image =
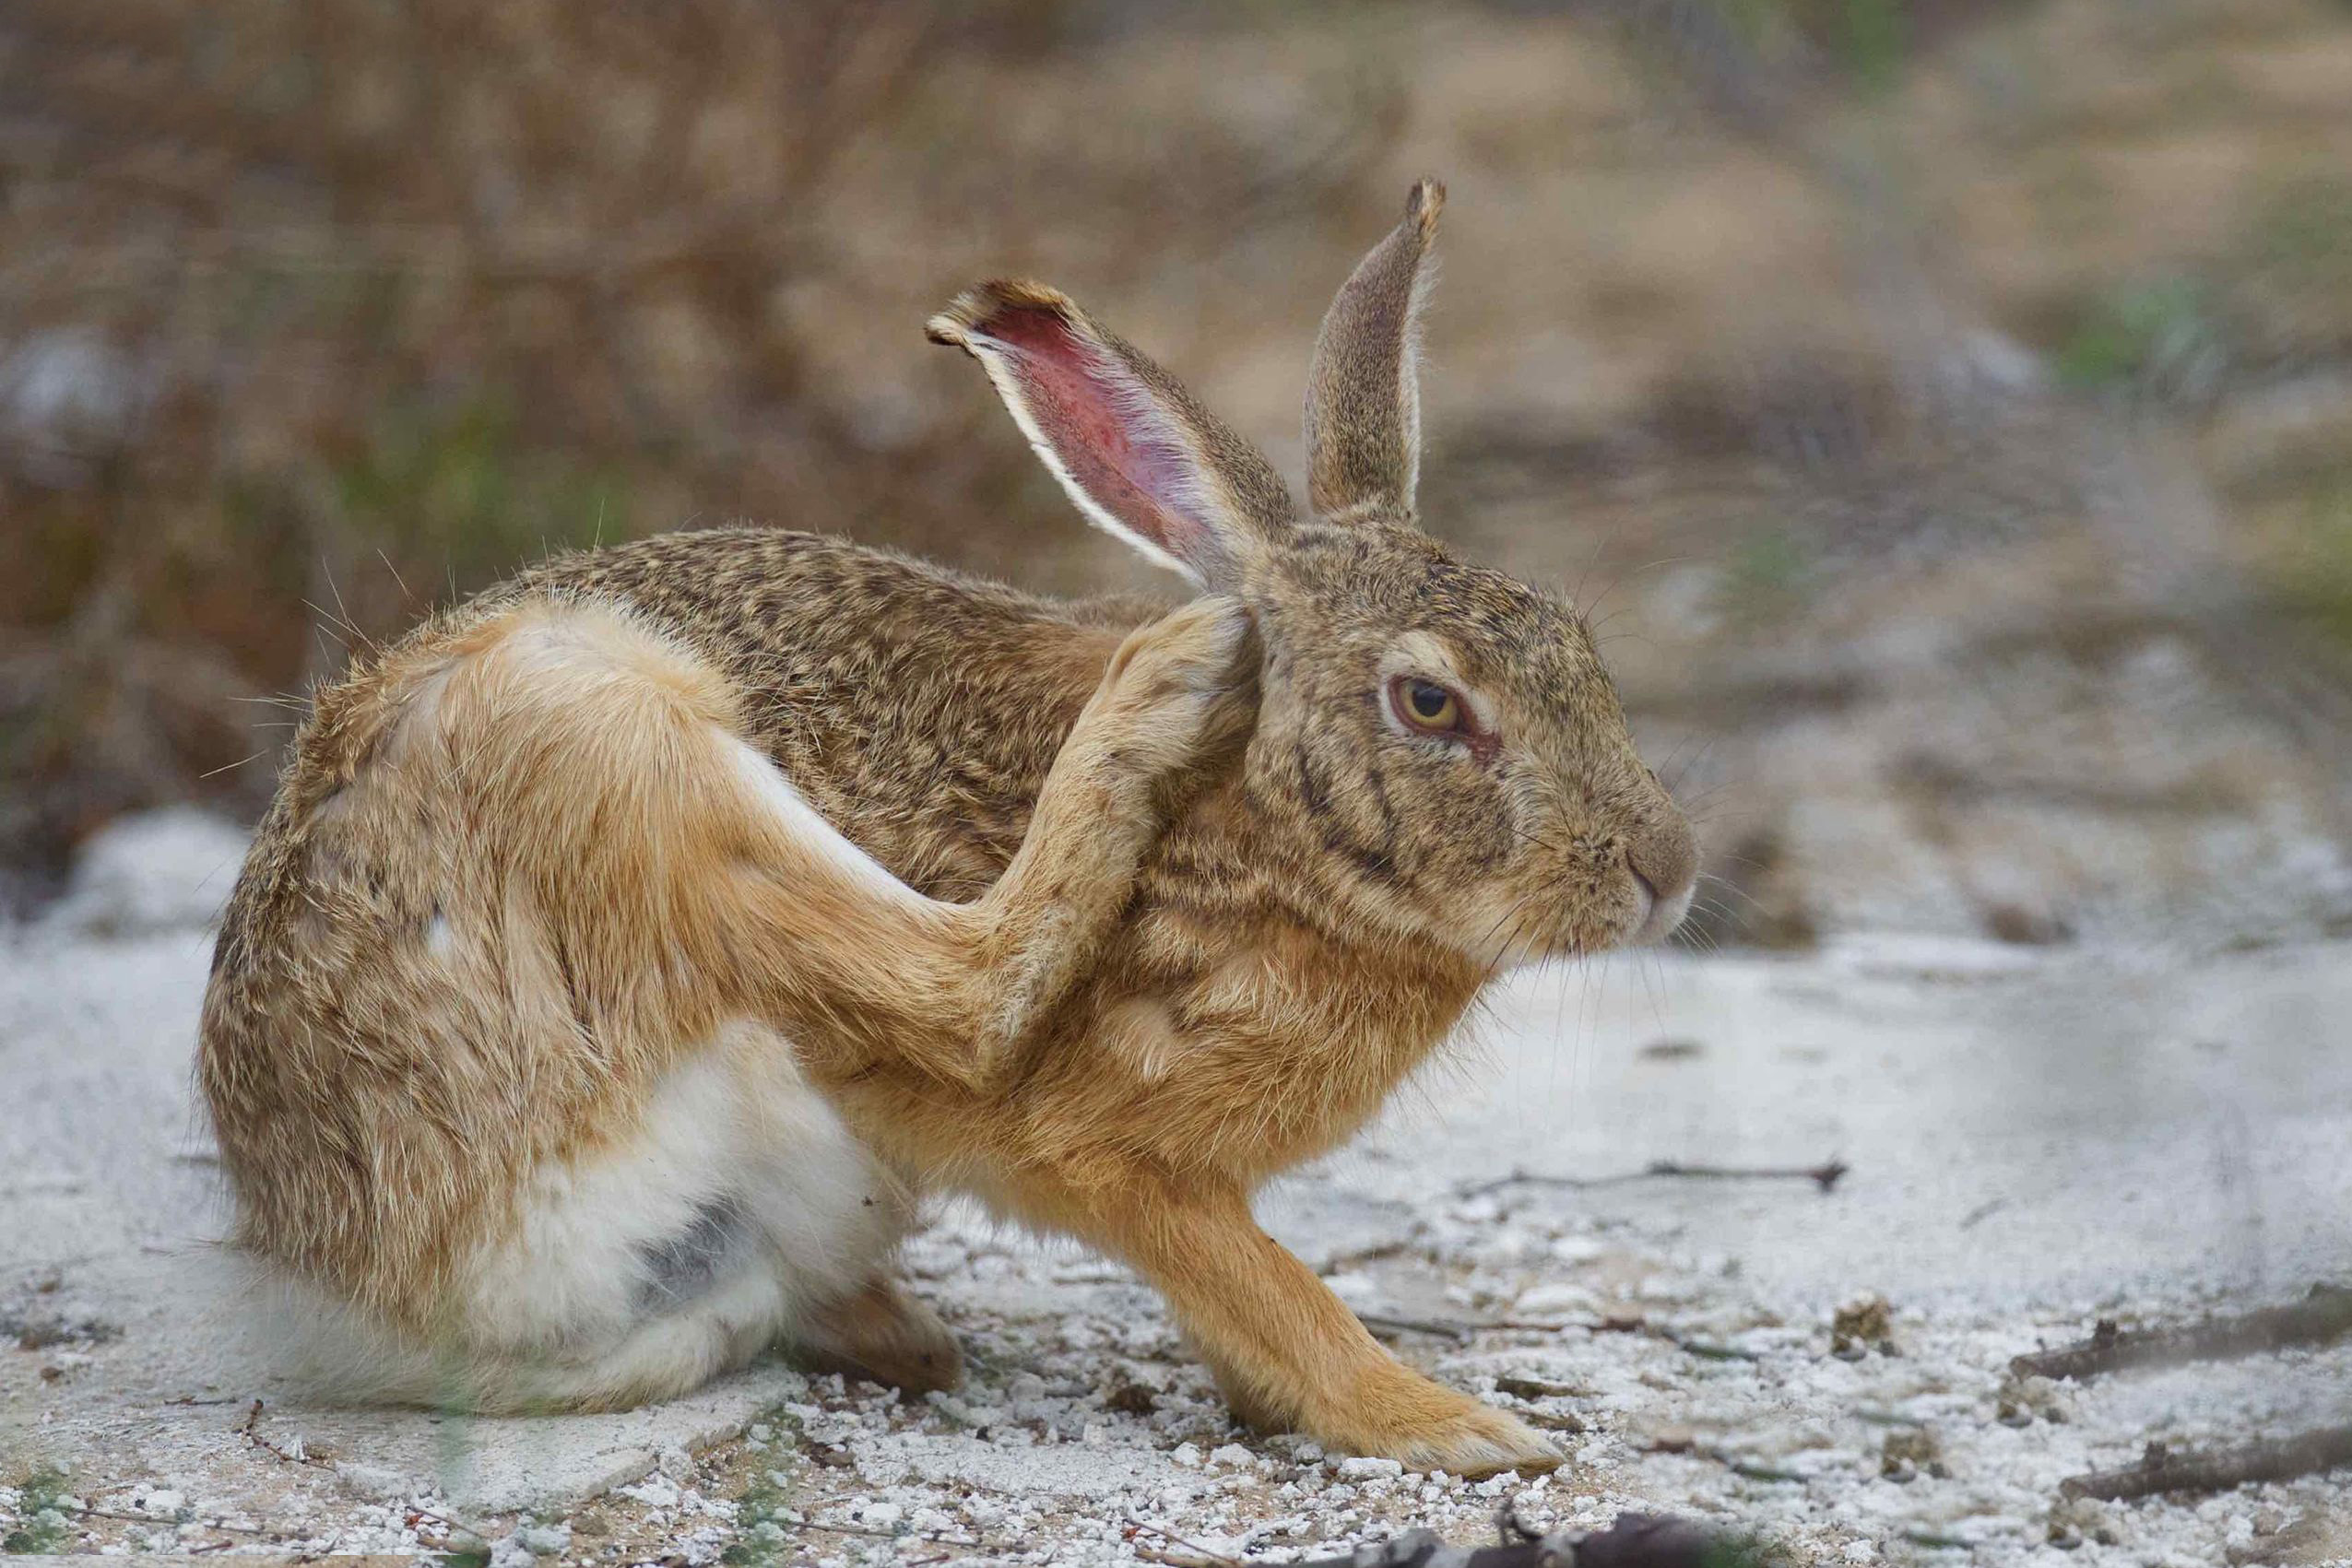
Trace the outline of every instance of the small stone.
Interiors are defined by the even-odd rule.
[[[1202,1464],[1202,1456],[1197,1445],[1188,1441],[1178,1445],[1170,1455],[1171,1461],[1178,1466],[1188,1468],[1197,1468]]]
[[[411,1489],[408,1478],[400,1471],[388,1468],[366,1465],[346,1460],[336,1464],[334,1470],[337,1482],[346,1492],[365,1502],[389,1503],[404,1498]]]
[[[764,1445],[774,1439],[774,1429],[769,1423],[753,1423],[748,1430],[747,1436],[753,1444]]]
[[[1519,1294],[1516,1303],[1516,1309],[1520,1315],[1549,1317],[1599,1312],[1599,1298],[1590,1289],[1565,1282],[1552,1282],[1537,1285]]]
[[[1365,1456],[1349,1456],[1340,1460],[1336,1470],[1342,1479],[1353,1481],[1401,1477],[1404,1468],[1401,1462],[1391,1458]]]
[[[1257,1456],[1247,1448],[1236,1444],[1228,1444],[1213,1450],[1209,1456],[1210,1462],[1218,1466],[1246,1468],[1254,1466]]]
[[[1933,1474],[1942,1472],[1940,1443],[1932,1430],[1921,1429],[1889,1431],[1882,1444],[1881,1476],[1896,1482],[1909,1484],[1923,1468]]]
[[[571,1546],[573,1531],[567,1524],[524,1526],[515,1532],[517,1540],[526,1550],[536,1555],[560,1554]]]
[[[1884,1296],[1873,1293],[1853,1300],[1837,1310],[1832,1322],[1832,1352],[1845,1359],[1858,1359],[1873,1348],[1890,1355],[1894,1350],[1891,1324],[1891,1308]]]
[[[1104,1400],[1107,1408],[1117,1412],[1147,1417],[1154,1412],[1159,1391],[1142,1381],[1130,1377],[1121,1377],[1107,1392]]]

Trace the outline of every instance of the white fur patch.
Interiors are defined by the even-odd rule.
[[[771,759],[737,737],[722,736],[727,761],[763,808],[796,843],[817,855],[865,890],[909,909],[929,907],[932,902],[901,881],[844,835],[796,790]]]
[[[852,1291],[887,1266],[905,1223],[906,1208],[890,1176],[798,1071],[786,1039],[763,1026],[741,1021],[727,1027],[659,1082],[632,1138],[533,1173],[515,1232],[478,1256],[468,1273],[467,1362],[496,1398],[628,1401],[683,1392],[792,1331],[807,1310]],[[690,1300],[671,1302],[646,1289],[654,1256],[693,1230],[715,1205],[725,1207],[740,1229]]]

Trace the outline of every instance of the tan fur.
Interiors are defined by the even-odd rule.
[[[1444,1038],[1500,965],[1599,948],[1677,917],[1694,869],[1687,828],[1635,752],[1574,609],[1455,558],[1412,525],[1411,318],[1439,195],[1426,184],[1325,324],[1315,371],[1317,499],[1344,517],[1294,520],[1269,467],[1147,360],[1039,285],[988,285],[933,323],[934,334],[974,352],[1084,509],[1216,590],[1154,620],[1137,606],[1056,605],[833,539],[743,529],[680,535],[552,561],[429,624],[321,692],[231,902],[206,1004],[200,1062],[250,1253],[387,1337],[472,1367],[459,1393],[478,1403],[595,1403],[684,1387],[772,1330],[828,1359],[922,1387],[953,1380],[953,1345],[879,1264],[918,1194],[949,1188],[1128,1260],[1160,1290],[1240,1412],[1347,1449],[1465,1472],[1558,1462],[1540,1434],[1398,1364],[1308,1270],[1256,1228],[1248,1197],[1267,1177],[1346,1140]],[[779,1259],[789,1288],[683,1315],[669,1387],[514,1373],[575,1351],[493,1322],[481,1259],[513,1256],[549,1182],[598,1170],[699,1070],[720,1072],[754,1150],[821,1104],[870,1156],[874,1190],[809,1257]],[[1454,742],[1401,729],[1383,693],[1398,662],[1461,685],[1492,730]]]

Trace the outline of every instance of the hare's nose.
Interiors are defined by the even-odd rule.
[[[1657,937],[1670,932],[1686,912],[1695,890],[1698,856],[1694,835],[1678,813],[1643,827],[1627,845],[1627,865],[1650,902],[1646,918],[1640,923],[1645,936]]]

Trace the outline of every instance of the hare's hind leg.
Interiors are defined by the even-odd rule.
[[[1249,626],[1230,603],[1203,600],[1129,638],[1056,761],[1016,861],[981,902],[955,905],[921,897],[836,831],[740,734],[734,690],[709,663],[620,608],[535,600],[469,630],[404,726],[420,788],[455,792],[470,839],[449,856],[471,892],[442,948],[513,1008],[500,1030],[519,1055],[491,1085],[527,1125],[489,1124],[487,1135],[511,1141],[514,1207],[476,1250],[457,1303],[467,1380],[489,1404],[614,1404],[680,1391],[781,1336],[887,1376],[952,1379],[938,1326],[881,1283],[904,1219],[881,1172],[810,1080],[892,1058],[971,1091],[1115,921],[1159,814],[1162,777],[1247,715],[1228,700]]]

